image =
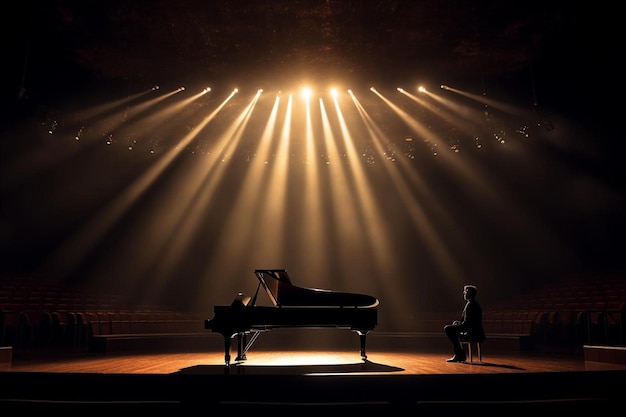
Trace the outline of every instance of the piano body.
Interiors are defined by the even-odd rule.
[[[358,333],[360,340],[360,351],[362,359],[366,361],[366,336],[377,324],[377,307],[380,301],[375,297],[368,295],[294,286],[286,269],[255,269],[254,274],[260,280],[253,298],[241,293],[237,294],[230,306],[214,306],[214,318],[205,320],[205,328],[221,334],[224,338],[225,358],[226,365],[230,366],[231,339],[237,336],[237,361],[246,360],[246,353],[261,333],[276,328],[304,327],[309,328],[329,328],[348,329]],[[262,286],[271,301],[272,306],[256,306],[256,300]]]

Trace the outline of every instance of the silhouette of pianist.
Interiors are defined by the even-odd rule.
[[[467,301],[461,315],[461,320],[455,320],[452,324],[444,325],[444,331],[451,342],[453,347],[454,355],[446,361],[451,362],[463,362],[467,359],[460,342],[460,335],[464,334],[465,338],[472,343],[477,342],[482,342],[486,339],[482,323],[482,309],[480,305],[476,300],[477,291],[477,287],[473,285],[465,285],[463,289],[463,297]]]

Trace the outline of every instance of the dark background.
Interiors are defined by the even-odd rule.
[[[403,302],[421,310],[457,308],[464,280],[478,283],[485,303],[530,287],[569,276],[610,273],[623,270],[624,195],[622,159],[623,143],[618,89],[621,70],[615,11],[559,1],[267,1],[30,1],[17,4],[14,12],[5,14],[5,35],[2,138],[2,267],[5,275],[42,275],[73,283],[91,283],[107,289],[138,292],[151,286],[150,274],[129,277],[114,266],[120,261],[112,248],[124,239],[125,224],[120,225],[71,273],[49,269],[45,260],[66,236],[88,221],[93,210],[114,196],[115,184],[127,182],[148,168],[151,161],[107,153],[54,164],[56,168],[28,176],[28,163],[67,153],[72,141],[61,142],[42,157],[31,156],[46,146],[48,131],[68,127],[74,113],[92,103],[128,96],[158,84],[164,91],[184,84],[190,90],[207,84],[228,85],[237,82],[252,88],[280,88],[285,81],[300,76],[316,80],[349,80],[354,89],[372,86],[393,89],[399,84],[445,84],[523,108],[532,116],[511,123],[531,123],[533,143],[524,148],[524,163],[509,157],[483,157],[473,160],[491,178],[498,178],[505,206],[527,213],[534,227],[524,230],[507,211],[484,202],[444,166],[430,165],[427,177],[439,202],[456,216],[469,219],[461,230],[439,230],[465,275],[463,280],[450,279],[436,262],[426,261],[428,242],[404,235],[401,216],[397,225],[401,277],[378,277],[356,284],[342,281],[350,266],[329,265],[327,275],[339,274],[338,281],[317,278],[300,254],[285,265],[299,284],[377,293],[389,304],[395,303],[387,292],[402,292]],[[205,237],[198,249],[185,255],[165,294],[182,307],[230,302],[223,295],[255,288],[252,268],[269,266],[241,263],[241,271],[222,272],[219,262],[206,261],[214,243]],[[220,289],[197,301],[199,279],[213,280]],[[74,195],[81,193],[90,204],[75,205],[61,200],[69,188]],[[472,243],[481,259],[470,258],[456,238]],[[228,193],[221,206],[213,208],[213,215],[228,214]],[[159,191],[151,189],[144,199],[146,210]],[[235,175],[224,182],[225,189],[238,181]],[[94,171],[71,171],[88,164]],[[385,183],[375,193],[385,199]],[[187,154],[176,163],[184,165]],[[104,169],[108,176],[96,178]]]

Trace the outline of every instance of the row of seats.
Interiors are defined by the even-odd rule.
[[[139,303],[127,294],[119,294],[95,289],[66,286],[45,277],[32,278],[14,277],[5,277],[0,284],[0,345],[6,346],[11,345],[18,349],[37,347],[72,346],[76,349],[87,349],[91,336],[119,333],[180,332],[201,331],[202,320],[195,314],[177,312],[172,306]]]
[[[41,310],[52,311],[56,310],[67,311],[107,311],[125,310],[131,308],[135,310],[150,310],[171,309],[171,307],[158,304],[138,304],[127,297],[122,295],[107,295],[101,294],[95,295],[91,292],[74,290],[70,291],[47,287],[42,290],[29,285],[25,288],[21,287],[7,286],[3,284],[0,290],[0,308],[6,311],[17,310]]]
[[[624,324],[626,317],[626,275],[622,274],[574,277],[570,279],[546,284],[518,294],[507,300],[500,300],[485,307],[485,316],[489,318],[532,318],[534,322],[533,333],[538,342],[550,344],[561,344],[578,346],[589,344],[621,345],[626,343],[626,330]]]
[[[12,346],[17,349],[27,348],[72,346],[76,350],[88,350],[92,336],[97,336],[119,334],[196,333],[204,332],[203,323],[206,314],[198,313],[186,313],[175,311],[99,311],[79,312],[60,310],[51,311],[43,310],[12,310],[8,311],[0,310],[0,323],[2,323],[2,331],[0,335],[0,345],[7,346]]]
[[[536,343],[578,346],[586,344],[619,345],[624,344],[626,337],[624,322],[626,315],[626,302],[621,307],[615,310],[594,310],[566,309],[543,311],[518,311],[490,312],[485,315],[491,318],[486,321],[505,321],[515,317],[520,320],[528,320],[533,324],[531,333]]]
[[[492,311],[503,311],[507,310],[524,311],[542,311],[557,310],[565,308],[578,309],[618,309],[622,303],[626,301],[626,274],[616,274],[585,277],[576,277],[535,287],[514,295],[510,298],[499,300],[491,303],[487,308]]]

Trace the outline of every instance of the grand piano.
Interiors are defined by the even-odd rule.
[[[226,367],[231,363],[231,340],[237,335],[237,362],[246,360],[246,353],[261,333],[276,328],[291,328],[295,327],[312,328],[329,328],[348,329],[358,333],[360,341],[360,353],[363,360],[367,360],[366,349],[366,336],[377,324],[377,308],[379,301],[375,296],[313,288],[300,287],[293,285],[286,269],[255,269],[254,272],[259,282],[253,297],[238,292],[230,306],[214,306],[214,318],[205,320],[205,329],[220,333],[224,340]],[[257,306],[257,297],[262,287],[271,301],[271,306]]]

